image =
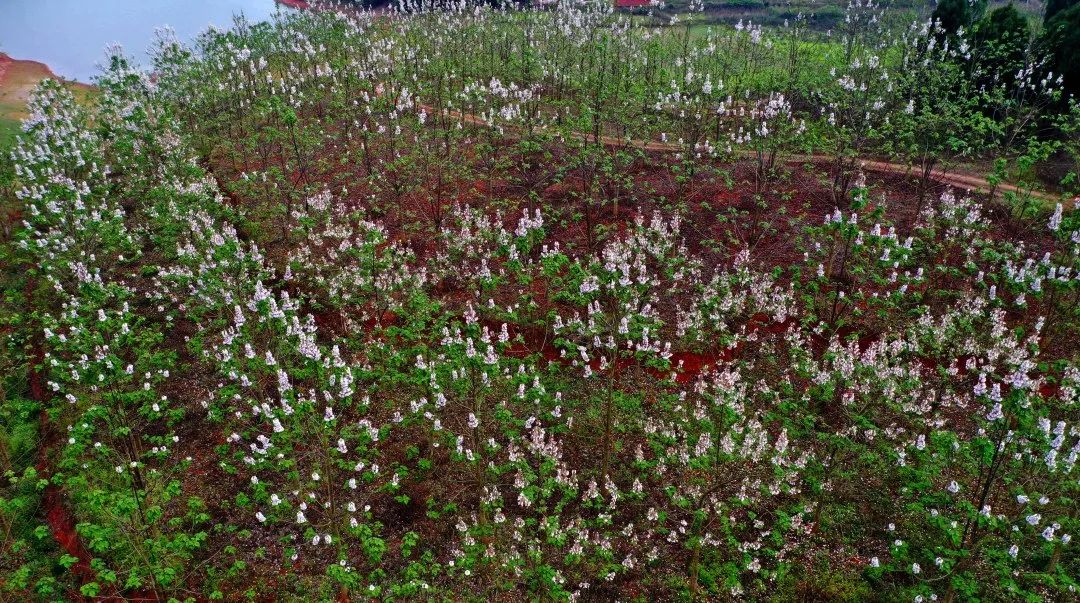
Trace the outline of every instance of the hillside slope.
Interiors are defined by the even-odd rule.
[[[48,78],[60,79],[46,64],[36,61],[15,59],[4,53],[0,53],[0,148],[6,148],[18,127],[18,123],[27,116],[26,107],[30,93],[41,80]],[[67,84],[80,101],[87,98],[93,87],[84,83],[70,82]]]

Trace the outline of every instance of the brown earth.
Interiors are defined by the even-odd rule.
[[[4,53],[0,53],[0,121],[20,121],[28,116],[27,105],[32,90],[43,79],[50,78],[63,81],[46,64],[36,61],[15,59]],[[80,101],[87,99],[95,87],[77,82],[67,82],[68,86]]]
[[[978,175],[944,170],[939,168],[932,171],[931,178],[939,183],[974,192],[986,193],[994,188],[986,179]],[[634,148],[647,151],[667,153],[685,151],[685,147],[681,145],[651,140],[620,139],[616,137],[601,135],[598,141],[605,146]],[[910,176],[914,170],[908,165],[881,160],[864,159],[861,164],[865,170]],[[1047,202],[1058,201],[1060,197],[1051,193],[1025,189],[1009,183],[1000,183],[994,190],[1028,195]],[[822,154],[794,155],[788,158],[789,163],[803,163],[826,164],[834,160],[833,156]],[[451,116],[471,125],[488,125],[484,119],[475,115],[451,111]],[[595,138],[585,133],[582,137],[590,142]],[[1069,206],[1076,206],[1078,199],[1074,198]],[[745,151],[744,156],[750,156],[750,151]],[[429,112],[432,108],[425,107]]]

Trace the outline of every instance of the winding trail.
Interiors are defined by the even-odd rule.
[[[0,119],[20,120],[26,117],[26,102],[32,90],[40,80],[49,77],[59,80],[46,65],[35,61],[15,60],[0,52]],[[940,183],[954,186],[961,189],[985,193],[990,191],[993,186],[984,178],[976,175],[943,170],[939,168],[931,172],[931,178]],[[685,150],[682,145],[651,140],[633,139],[621,139],[613,136],[601,135],[598,140],[604,146],[618,148],[630,148],[659,153],[675,153]],[[912,173],[911,167],[903,164],[880,160],[865,160],[860,163],[864,169],[889,174],[907,175]],[[995,188],[1000,191],[1027,194],[1046,202],[1055,202],[1063,200],[1061,196],[1041,191],[1027,191],[1016,185],[1002,182]],[[474,114],[452,110],[445,112],[447,116],[466,124],[484,127],[494,127],[483,118]],[[832,161],[832,157],[824,154],[798,154],[787,156],[787,164],[805,163],[826,164]],[[94,89],[91,85],[68,82],[78,97],[85,97]],[[305,8],[306,0],[277,0],[283,4],[297,8]],[[579,133],[578,138],[591,143],[595,137],[586,133]],[[420,104],[419,108],[433,114],[437,112],[433,107]],[[521,130],[513,126],[503,128],[508,132]],[[750,157],[750,151],[741,151],[739,156]],[[1078,199],[1074,198],[1069,205],[1077,206]],[[547,129],[540,126],[539,131]]]
[[[994,187],[984,178],[975,175],[948,171],[939,168],[932,171],[930,177],[940,183],[975,192],[987,193]],[[659,153],[677,153],[685,150],[684,146],[676,144],[650,140],[632,139],[621,139],[613,136],[601,135],[598,140],[604,146],[620,148],[630,148]],[[913,169],[908,165],[880,160],[864,160],[860,162],[863,169],[877,172],[901,175],[910,175]],[[1035,190],[1028,190],[1014,184],[1001,182],[997,186],[995,190],[1027,195],[1048,202],[1057,202],[1062,200],[1062,196]],[[824,154],[793,154],[786,159],[786,163],[791,164],[803,163],[826,164],[832,162],[834,157]],[[452,110],[445,114],[466,124],[486,127],[494,127],[481,117],[473,114]],[[587,142],[595,141],[594,135],[579,132],[578,137]],[[753,155],[751,151],[740,151],[739,157],[749,157]],[[1073,198],[1069,204],[1073,208],[1080,202],[1080,198]],[[434,108],[424,105],[419,106],[430,113],[435,113]],[[512,126],[504,129],[508,131],[520,130]],[[540,127],[536,130],[545,131],[546,127]]]

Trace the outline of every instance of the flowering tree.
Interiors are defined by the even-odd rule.
[[[163,30],[154,45],[152,77],[113,48],[87,106],[50,80],[36,91],[3,180],[13,216],[0,256],[15,261],[3,272],[5,375],[0,414],[22,422],[0,431],[0,534],[0,592],[43,597],[552,600],[1070,599],[1076,590],[1077,328],[1078,223],[1073,207],[1036,191],[1033,167],[1060,142],[1033,136],[1058,86],[1033,52],[1016,80],[973,89],[965,31],[944,35],[929,22],[894,31],[881,6],[853,1],[833,34],[762,26],[702,27],[694,14],[661,28],[592,3],[561,3],[545,11],[460,3],[411,3],[379,13],[331,6],[205,32],[189,45]],[[941,165],[965,153],[1000,166],[989,180],[953,178],[989,191],[933,190]],[[1021,146],[1021,183],[1005,186],[1002,149]],[[28,449],[7,433],[38,433],[42,435],[35,468],[15,451]]]

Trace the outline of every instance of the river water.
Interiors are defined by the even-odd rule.
[[[153,40],[155,27],[171,26],[182,40],[190,40],[211,25],[226,29],[232,25],[234,15],[241,14],[250,21],[266,21],[276,10],[292,10],[277,4],[276,0],[0,0],[0,51],[18,59],[30,59],[45,63],[61,77],[87,82],[97,73],[107,44],[118,43],[144,67],[149,61],[146,52]]]

